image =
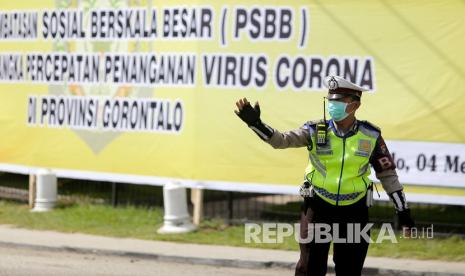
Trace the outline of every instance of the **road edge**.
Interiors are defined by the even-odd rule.
[[[50,246],[0,241],[0,246],[11,248],[21,248],[40,251],[63,252],[67,252],[81,254],[90,254],[104,256],[111,256],[137,258],[147,260],[151,260],[199,265],[219,266],[226,267],[254,269],[261,269],[280,268],[293,270],[295,267],[295,262],[267,261],[259,261],[230,259],[212,258],[190,257],[158,254],[154,253],[145,253],[130,251],[123,251],[104,249],[85,248],[62,246]],[[464,274],[432,272],[428,272],[405,270],[365,267],[363,270],[363,275],[398,275],[421,276],[463,276]],[[328,272],[334,273],[334,266],[328,266]]]

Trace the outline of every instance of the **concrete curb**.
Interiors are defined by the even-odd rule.
[[[101,249],[70,247],[59,247],[18,243],[0,241],[0,246],[11,248],[21,248],[40,251],[67,252],[82,254],[91,254],[103,256],[113,256],[135,258],[160,261],[165,262],[171,262],[191,264],[216,266],[242,268],[255,269],[283,268],[288,269],[293,271],[295,266],[295,262],[285,262],[273,261],[269,262],[261,261],[254,261],[227,259],[215,258],[202,258],[157,254]],[[431,272],[427,272],[404,270],[365,267],[363,271],[363,275],[402,275],[409,276],[464,276],[465,274],[449,273]],[[328,273],[334,273],[334,266],[328,266]]]

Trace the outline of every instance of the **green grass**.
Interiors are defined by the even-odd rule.
[[[22,228],[46,230],[53,230],[63,232],[76,232],[117,237],[128,237],[140,239],[224,245],[287,250],[298,250],[298,246],[293,237],[285,239],[283,243],[265,244],[244,243],[244,225],[227,226],[218,220],[207,220],[203,222],[198,230],[192,233],[177,235],[160,235],[155,232],[162,224],[163,212],[161,208],[155,208],[149,209],[126,206],[117,208],[105,205],[78,204],[70,205],[62,205],[50,212],[44,213],[31,213],[26,205],[7,201],[0,201],[0,224],[10,224]],[[368,255],[379,256],[402,258],[435,259],[454,261],[465,261],[465,239],[455,236],[447,238],[435,238],[431,240],[419,239],[398,239],[399,243],[395,244],[388,243],[376,244],[371,244]],[[372,237],[377,237],[377,230],[374,230]]]
[[[433,259],[440,260],[464,262],[465,260],[465,239],[458,236],[453,236],[448,238],[439,238],[435,237],[432,239],[404,239],[398,238],[398,243],[394,244],[386,241],[380,244],[374,244],[370,245],[368,255],[373,256],[397,258]]]

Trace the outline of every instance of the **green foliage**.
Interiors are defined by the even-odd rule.
[[[220,220],[204,220],[197,231],[179,235],[160,235],[155,231],[162,225],[163,211],[160,207],[152,208],[143,208],[131,206],[122,206],[115,208],[106,205],[84,204],[61,204],[55,210],[45,213],[34,213],[29,211],[28,205],[5,201],[0,201],[0,223],[14,225],[20,227],[32,229],[51,230],[66,232],[76,232],[117,237],[127,237],[140,239],[209,244],[262,248],[289,250],[298,250],[298,246],[293,237],[285,238],[283,243],[262,244],[244,243],[244,225],[236,225],[230,226],[226,225]],[[387,242],[370,245],[369,255],[376,256],[447,260],[454,261],[465,261],[465,239],[455,236],[447,238],[421,239],[398,239],[399,243],[393,244]],[[371,236],[376,238],[378,233],[375,229]]]

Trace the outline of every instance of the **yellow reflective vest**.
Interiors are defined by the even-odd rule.
[[[357,121],[353,130],[343,137],[338,136],[335,129],[332,121],[330,121],[327,133],[327,142],[324,146],[317,145],[314,131],[310,126],[311,147],[309,147],[309,163],[306,169],[305,176],[306,180],[313,186],[313,190],[324,200],[330,204],[342,206],[350,205],[356,202],[365,196],[371,182],[368,178],[371,172],[370,167],[370,157],[375,147],[376,142],[380,134],[380,130],[369,123],[365,121]]]

